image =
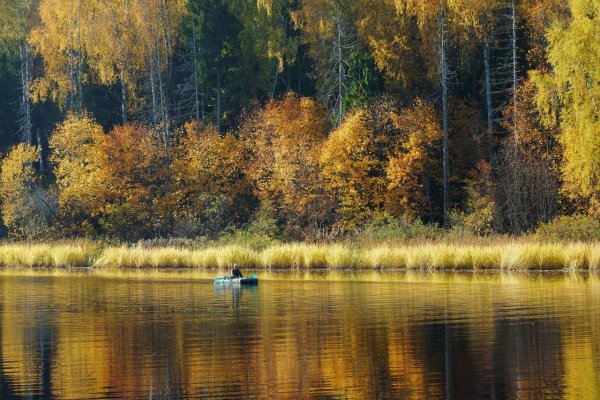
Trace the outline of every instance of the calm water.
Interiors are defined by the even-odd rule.
[[[439,275],[400,274],[388,275],[353,275],[351,281],[335,281],[340,275],[283,277],[265,276],[257,288],[217,288],[208,280],[190,276],[116,277],[97,276],[0,276],[0,399],[35,398],[86,399],[99,398],[366,399],[600,399],[600,277],[571,276]]]

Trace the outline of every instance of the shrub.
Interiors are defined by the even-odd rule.
[[[585,215],[578,214],[570,216],[558,216],[548,223],[540,225],[535,232],[535,236],[539,239],[558,241],[587,241],[600,240],[600,221]]]
[[[275,213],[274,209],[270,201],[266,200],[261,203],[261,206],[246,229],[234,229],[222,235],[219,241],[225,243],[237,244],[249,247],[256,250],[261,250],[272,244],[277,243],[280,236],[279,229],[276,218],[274,217]]]
[[[359,242],[368,243],[376,242],[378,243],[396,240],[425,239],[432,239],[441,237],[443,232],[442,229],[434,225],[425,224],[419,220],[411,222],[404,218],[397,218],[385,213],[377,217],[367,224],[357,233],[353,239]]]

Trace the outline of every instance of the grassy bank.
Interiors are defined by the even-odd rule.
[[[408,242],[363,246],[348,244],[275,244],[258,251],[246,246],[228,245],[191,249],[181,246],[148,247],[140,246],[105,246],[92,242],[58,243],[41,244],[29,243],[10,243],[0,244],[0,266],[20,268],[25,267],[67,268],[72,267],[117,268],[206,268],[227,269],[234,262],[246,269],[275,269],[298,270],[323,269],[397,269],[420,270],[497,270],[516,271],[541,270],[600,271],[600,243],[548,243],[513,240],[504,240],[498,242],[465,244],[436,242]]]

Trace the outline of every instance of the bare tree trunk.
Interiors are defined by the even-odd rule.
[[[75,68],[74,63],[73,24],[73,0],[70,0],[70,8],[69,31],[69,74],[68,107],[71,112],[74,108],[74,93],[76,84],[75,83]]]
[[[29,52],[28,42],[24,40],[21,46],[20,52],[21,56],[21,74],[22,84],[21,125],[21,133],[24,141],[28,144],[32,144],[32,131],[31,108],[31,101],[29,95],[31,79],[30,75]]]
[[[337,76],[338,96],[337,100],[338,104],[338,124],[341,123],[344,114],[343,109],[344,81],[345,75],[343,53],[343,36],[342,19],[340,11],[338,6],[336,6],[337,16],[337,41],[336,45],[337,67]]]
[[[77,29],[78,51],[77,55],[78,59],[77,72],[77,111],[80,118],[83,108],[83,101],[82,78],[82,53],[81,30],[81,0],[78,0],[77,23]]]
[[[198,141],[200,138],[200,108],[199,101],[198,78],[198,69],[197,52],[196,39],[195,28],[195,24],[192,24],[193,51],[194,71],[194,82],[195,86],[194,90],[195,98],[195,108],[196,130],[196,134]]]
[[[173,68],[172,67],[173,63],[172,56],[173,50],[171,37],[169,29],[167,27],[171,26],[170,12],[168,8],[168,1],[159,0],[159,17],[163,34],[163,39],[165,44],[165,48],[167,53],[166,57],[167,65],[167,72],[168,82],[170,82],[172,77]],[[165,18],[166,20],[166,26],[165,23]]]
[[[216,73],[217,71],[216,94],[216,119],[217,131],[220,135],[221,131],[221,71],[219,67],[218,67]]]
[[[148,20],[148,15],[144,15],[145,24],[147,28],[145,32],[145,44],[148,55],[148,69],[150,77],[150,84],[152,104],[152,122],[154,127],[158,127],[158,103],[156,89],[156,79],[157,69],[160,73],[160,66],[155,66],[155,51],[152,36],[153,33]]]
[[[484,36],[483,47],[484,65],[485,85],[487,128],[487,130],[488,163],[493,164],[493,147],[494,142],[493,131],[494,131],[493,122],[492,89],[490,59],[490,37],[487,20],[484,23]]]
[[[122,123],[123,125],[127,124],[127,93],[124,74],[123,70],[122,68],[120,76],[121,94],[121,105]]]
[[[158,90],[160,110],[161,125],[162,131],[165,160],[168,158],[169,126],[168,108],[165,90],[163,83],[161,67],[161,54],[159,40],[159,35],[158,26],[156,26],[155,37],[155,59],[157,70]]]
[[[440,34],[440,83],[442,91],[442,107],[443,149],[442,153],[443,159],[443,221],[444,225],[448,225],[449,195],[449,154],[448,121],[448,109],[447,98],[448,86],[447,88],[448,72],[446,46],[445,13],[444,4],[439,16]]]
[[[511,29],[512,61],[513,105],[513,131],[515,147],[515,151],[518,146],[517,115],[518,110],[517,109],[517,61],[516,22],[516,7],[515,0],[511,0]]]
[[[278,78],[279,74],[279,67],[278,60],[276,60],[275,63],[275,73],[270,98],[273,99],[277,85]]]
[[[121,98],[121,104],[122,124],[125,125],[128,121],[128,117],[127,113],[128,109],[127,104],[127,92],[126,77],[127,67],[130,62],[128,54],[124,44],[124,32],[119,32],[117,27],[117,31],[115,36],[119,37],[119,47],[120,47],[122,56],[120,70]],[[125,0],[125,21],[129,21],[129,9],[128,0]]]
[[[41,137],[39,128],[36,131],[37,138],[38,154],[38,158],[40,174],[41,173],[45,172],[44,171],[43,148],[42,145]]]
[[[155,73],[154,62],[154,57],[152,54],[149,58],[150,80],[151,90],[152,104],[152,108],[153,126],[156,127],[158,123],[158,116],[157,112],[158,108],[157,102],[156,89],[155,85],[156,85]]]
[[[205,124],[205,93],[200,93],[201,99],[201,112],[202,122],[204,126]]]

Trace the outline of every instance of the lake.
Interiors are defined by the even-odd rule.
[[[4,271],[0,276],[0,399],[42,398],[73,399],[151,398],[156,399],[579,399],[600,399],[600,277],[579,275],[431,274],[407,273],[261,274],[258,287],[217,287],[209,280],[211,273],[179,273],[59,274]]]

